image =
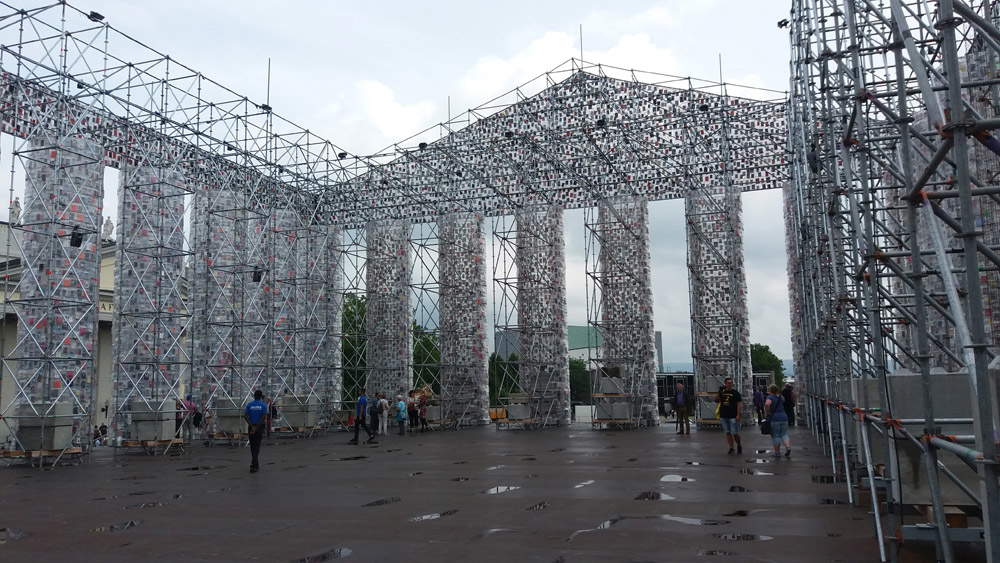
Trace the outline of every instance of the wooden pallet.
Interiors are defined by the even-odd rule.
[[[62,450],[5,450],[0,452],[0,456],[7,458],[22,458],[29,459],[34,458],[55,457],[63,455],[83,454],[82,448],[78,447],[73,447]]]
[[[183,444],[183,439],[176,439],[156,440],[148,440],[144,441],[134,440],[127,440],[122,442],[122,447],[153,447],[177,445]]]
[[[952,528],[968,528],[968,516],[959,506],[944,505],[943,510],[947,527]],[[917,505],[920,512],[926,517],[928,522],[934,522],[934,511],[932,505]]]

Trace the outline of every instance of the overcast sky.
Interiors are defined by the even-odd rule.
[[[446,2],[224,1],[137,2],[90,0],[76,3],[79,9],[100,11],[113,26],[255,100],[264,100],[268,56],[272,61],[271,105],[276,112],[358,154],[370,153],[447,118],[449,95],[453,113],[475,106],[579,54],[579,24],[583,26],[583,57],[588,61],[677,75],[718,79],[721,65],[726,82],[786,90],[788,69],[788,36],[775,23],[789,12],[785,0],[564,1]],[[780,357],[791,358],[780,191],[744,195],[745,250],[749,289],[751,340],[769,345]],[[655,327],[664,333],[665,361],[687,361],[690,357],[690,333],[682,201],[651,203]],[[584,290],[583,215],[580,211],[567,213],[567,269],[570,323],[585,324]]]

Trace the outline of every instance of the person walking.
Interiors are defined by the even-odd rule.
[[[407,404],[402,395],[397,395],[395,408],[396,410],[396,420],[398,427],[399,435],[403,437],[406,433],[407,409]]]
[[[753,403],[758,424],[762,422],[765,419],[764,410],[765,395],[761,387],[755,387],[753,394]]]
[[[197,411],[197,407],[192,399],[192,395],[188,394],[182,404],[185,412],[185,416],[183,422],[183,432],[182,437],[185,442],[192,442],[194,439],[194,422]]]
[[[379,401],[378,400],[379,421],[379,430],[378,434],[383,435],[387,435],[387,430],[390,405],[384,393],[378,393]]]
[[[407,409],[410,431],[415,431],[419,422],[419,412],[417,407],[416,390],[411,390],[408,395]]]
[[[428,420],[427,422],[428,405],[429,401],[427,392],[420,392],[417,404],[418,413],[420,425],[420,431],[424,432],[428,430]]]
[[[790,440],[788,433],[789,423],[789,418],[786,410],[783,404],[785,400],[783,396],[778,394],[778,387],[772,384],[769,389],[770,393],[766,399],[765,406],[770,422],[772,443],[774,451],[773,457],[781,457],[780,448],[783,443],[786,449],[784,456],[789,459],[791,453]]]
[[[690,434],[690,422],[689,418],[693,401],[693,396],[686,391],[683,383],[677,382],[675,388],[675,393],[672,403],[672,407],[676,414],[678,429],[677,434]]]
[[[781,393],[783,400],[783,407],[788,418],[788,423],[789,427],[795,427],[795,405],[796,399],[793,387],[791,383],[786,383]]]
[[[266,431],[266,427],[269,423],[269,410],[268,405],[263,399],[263,392],[259,389],[254,392],[254,400],[246,405],[244,413],[244,418],[248,425],[249,444],[251,451],[251,459],[250,472],[255,473],[259,471],[259,455],[263,438]]]
[[[362,388],[356,404],[355,423],[354,436],[353,440],[349,441],[349,444],[356,445],[359,443],[359,436],[361,428],[363,427],[368,436],[367,444],[377,443],[370,427],[366,422],[366,415],[368,414],[369,402],[366,394],[366,390]]]
[[[725,377],[724,386],[719,389],[716,400],[719,404],[719,413],[721,426],[725,433],[730,455],[734,453],[734,444],[736,454],[742,454],[742,447],[740,437],[740,423],[742,400],[740,393],[734,387],[732,377]]]

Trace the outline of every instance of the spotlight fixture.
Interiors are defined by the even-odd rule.
[[[341,152],[337,154],[338,158],[338,159],[342,160],[346,158],[347,158],[348,154],[345,152]]]
[[[427,144],[426,142],[420,142],[418,146],[419,149],[422,150],[426,149],[428,145]]]
[[[103,15],[95,11],[91,11],[87,16],[90,21],[96,22],[100,22],[104,20],[105,18]]]
[[[779,28],[787,28],[790,23],[791,22],[787,19],[782,19],[777,22],[778,29]]]
[[[258,106],[262,111],[266,112],[270,112],[272,111],[272,107],[267,104],[262,104]]]
[[[78,227],[74,226],[70,236],[70,243],[69,243],[71,247],[78,248],[82,246],[83,238],[83,234],[79,231]]]

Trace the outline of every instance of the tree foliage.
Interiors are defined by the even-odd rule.
[[[571,401],[577,403],[589,403],[591,395],[591,385],[590,376],[586,367],[586,363],[583,359],[573,358],[569,358],[569,365]]]
[[[775,384],[782,388],[784,381],[784,369],[782,361],[773,353],[767,345],[752,343],[750,347],[752,370],[754,372],[772,372],[775,376]]]

